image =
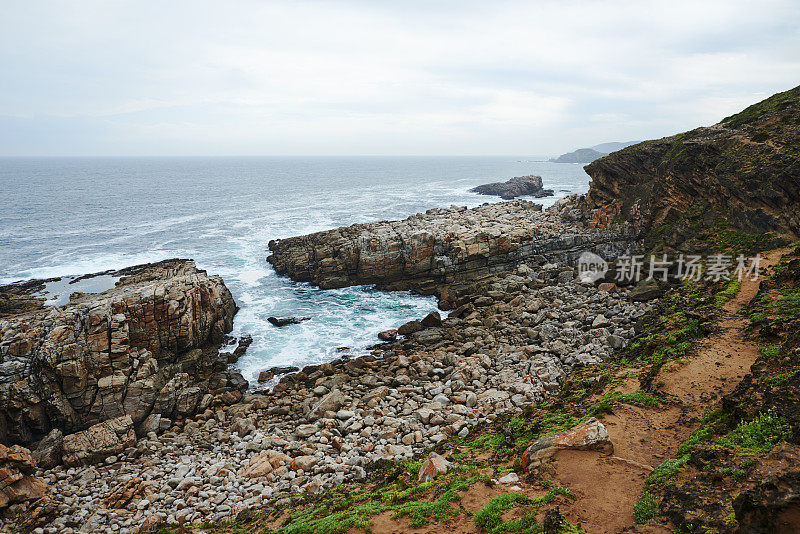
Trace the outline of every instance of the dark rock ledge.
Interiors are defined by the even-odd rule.
[[[544,189],[541,176],[532,175],[515,177],[505,182],[496,182],[478,186],[469,190],[482,195],[500,196],[503,200],[511,200],[517,197],[524,196],[533,196],[537,198],[552,196],[555,192],[550,189]]]

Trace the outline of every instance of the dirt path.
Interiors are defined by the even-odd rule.
[[[691,360],[664,368],[654,380],[664,382],[663,390],[668,398],[668,404],[656,411],[625,405],[603,419],[615,448],[614,458],[604,457],[598,452],[564,451],[556,454],[555,479],[561,484],[571,489],[578,497],[573,503],[561,509],[573,524],[580,521],[587,533],[613,533],[627,530],[643,532],[670,532],[666,530],[637,527],[632,516],[633,507],[641,495],[644,480],[652,469],[666,459],[674,457],[679,447],[697,427],[700,417],[724,395],[732,391],[758,357],[758,345],[743,338],[743,331],[748,318],[738,313],[757,293],[761,281],[743,280],[738,294],[724,306],[722,316],[716,324],[715,332],[700,344]],[[772,267],[786,250],[775,250],[762,259],[762,267]]]

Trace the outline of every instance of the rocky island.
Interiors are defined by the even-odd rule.
[[[66,305],[45,306],[37,281],[0,288],[0,517],[7,532],[182,532],[185,526],[204,524],[218,532],[400,532],[438,528],[467,532],[544,532],[789,531],[800,527],[800,424],[796,393],[800,383],[800,248],[797,244],[797,123],[799,87],[762,102],[711,127],[627,148],[586,167],[593,180],[588,195],[567,197],[548,209],[520,199],[476,208],[435,209],[403,220],[368,223],[269,242],[269,261],[279,274],[327,288],[366,284],[438,295],[441,309],[382,333],[368,355],[348,357],[281,375],[271,390],[250,391],[223,351],[237,307],[221,279],[198,270],[190,260],[173,260],[121,271],[115,287],[98,294],[74,294]],[[698,244],[721,254],[762,255],[758,277],[679,280],[674,269],[661,281],[626,282],[615,277],[619,256],[654,251],[693,251]],[[611,270],[592,283],[577,278],[576,262],[584,251],[608,261]]]
[[[484,195],[499,196],[505,200],[511,200],[517,197],[526,196],[532,196],[538,198],[553,196],[553,190],[543,188],[542,177],[534,175],[527,175],[529,176],[515,177],[505,182],[496,182],[475,187],[469,191]]]

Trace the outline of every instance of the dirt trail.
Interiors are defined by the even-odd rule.
[[[735,297],[724,305],[721,317],[715,324],[715,332],[701,343],[689,361],[665,367],[654,380],[665,384],[662,389],[667,395],[668,404],[656,410],[623,405],[603,419],[615,447],[614,458],[609,458],[595,452],[565,451],[556,454],[555,479],[561,484],[571,489],[579,498],[562,510],[572,523],[581,522],[587,533],[632,531],[645,532],[670,532],[664,529],[636,526],[632,514],[633,507],[641,495],[644,481],[652,468],[675,455],[679,447],[697,427],[700,417],[724,395],[732,391],[758,357],[758,345],[743,338],[743,331],[748,319],[739,313],[757,293],[761,281],[745,279]],[[765,268],[775,265],[786,250],[775,250],[764,256],[761,265]]]

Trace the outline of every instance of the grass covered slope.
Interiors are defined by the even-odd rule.
[[[597,160],[585,167],[592,180],[588,197],[591,205],[604,208],[621,218],[637,224],[650,245],[657,244],[672,248],[702,245],[707,233],[719,233],[721,225],[725,230],[754,234],[770,232],[795,239],[800,233],[800,210],[796,209],[800,200],[800,86],[773,96],[713,125],[665,138],[636,144]]]

